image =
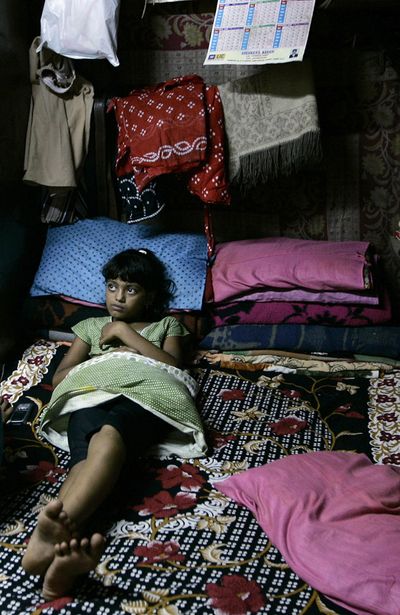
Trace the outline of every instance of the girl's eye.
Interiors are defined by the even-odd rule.
[[[115,290],[115,284],[114,284],[110,282],[108,283],[107,284],[107,289],[111,291]]]
[[[132,287],[128,287],[127,290],[128,294],[132,294],[130,295],[136,294],[137,291],[136,288]]]

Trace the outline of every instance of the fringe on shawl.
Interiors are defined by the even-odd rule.
[[[288,175],[299,172],[305,165],[306,160],[308,165],[319,161],[322,157],[322,150],[320,140],[320,130],[308,132],[296,139],[279,144],[268,149],[263,149],[240,157],[240,166],[239,171],[233,179],[231,180],[240,185],[241,190],[246,191],[260,183],[264,183],[269,178],[275,178],[281,175]]]

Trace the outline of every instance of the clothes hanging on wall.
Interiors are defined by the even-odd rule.
[[[306,163],[319,156],[319,127],[317,106],[313,84],[312,72],[308,62],[271,65],[264,72],[220,85],[219,88],[223,106],[229,153],[229,179],[241,184],[241,188],[249,188],[280,174],[290,174],[296,171]]]
[[[121,198],[123,209],[123,216],[128,224],[136,223],[154,217],[159,214],[165,206],[165,201],[161,193],[156,180],[151,181],[141,192],[139,191],[133,174],[128,174],[122,177],[116,177],[116,185]]]
[[[206,124],[204,106],[204,83],[200,77],[192,75],[173,79],[156,86],[133,91],[126,97],[116,97],[110,100],[109,110],[114,107],[118,126],[118,144],[116,166],[116,174],[120,176],[133,172],[139,190],[142,190],[151,179],[165,173],[188,171],[205,160],[207,147]]]
[[[203,202],[210,203],[219,203],[230,204],[230,195],[228,182],[225,170],[225,163],[224,144],[225,136],[222,104],[219,92],[217,86],[206,86],[205,91],[205,98],[207,115],[208,145],[208,153],[207,160],[202,164],[200,169],[192,174],[188,182],[188,188],[191,193],[197,195]]]
[[[117,176],[133,174],[138,190],[142,191],[149,182],[156,177],[169,173],[195,173],[189,180],[189,190],[206,202],[218,202],[229,203],[230,199],[225,173],[223,148],[224,144],[223,113],[218,90],[213,86],[205,86],[204,81],[197,74],[176,78],[155,86],[133,91],[126,97],[116,97],[110,100],[109,110],[114,109],[118,127],[116,167]]]
[[[36,37],[31,46],[29,55],[32,90],[31,107],[26,139],[24,181],[54,188],[73,188],[78,185],[80,173],[87,153],[90,131],[90,121],[93,103],[94,90],[92,84],[80,76],[71,71],[71,65],[50,49],[44,49],[38,54],[37,49],[41,38]]]

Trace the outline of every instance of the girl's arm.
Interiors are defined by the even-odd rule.
[[[142,336],[136,331],[131,328],[127,323],[120,321],[115,321],[104,326],[100,338],[100,346],[104,344],[119,340],[124,345],[133,351],[144,356],[163,362],[176,367],[180,367],[183,357],[183,338],[180,336],[171,336],[166,338],[162,348],[160,348]]]
[[[80,338],[76,337],[67,353],[61,361],[54,374],[52,382],[54,387],[58,385],[66,376],[72,368],[86,360],[89,355],[90,346]]]

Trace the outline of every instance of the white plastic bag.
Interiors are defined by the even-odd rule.
[[[64,56],[77,59],[97,59],[106,58],[114,66],[119,66],[119,61],[116,54],[117,46],[117,34],[120,0],[45,0],[44,6],[41,18],[41,47],[46,46]]]

